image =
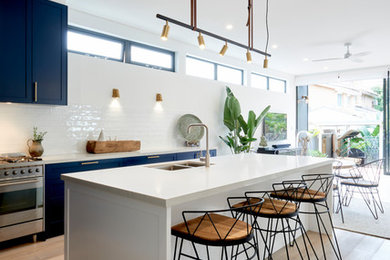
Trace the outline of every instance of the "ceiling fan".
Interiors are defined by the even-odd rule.
[[[365,56],[366,56],[370,54],[370,52],[362,52],[354,54],[351,53],[350,50],[351,43],[345,43],[344,45],[346,48],[346,52],[343,57],[331,58],[320,59],[312,60],[314,62],[332,61],[339,60],[350,60],[350,61],[359,63],[364,61],[363,60],[358,58]]]

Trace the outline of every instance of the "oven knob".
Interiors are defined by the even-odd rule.
[[[33,169],[29,169],[28,172],[31,173],[33,172]]]
[[[21,170],[21,174],[24,174],[25,172],[25,170]]]
[[[9,172],[7,171],[5,171],[4,174],[4,176],[9,176]]]
[[[38,168],[37,167],[36,172],[40,172],[40,169]]]
[[[17,173],[17,171],[15,169],[13,172],[13,175],[16,175]]]

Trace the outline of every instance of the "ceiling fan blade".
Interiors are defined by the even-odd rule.
[[[338,60],[342,60],[345,58],[327,58],[325,59],[320,59],[312,60],[312,62],[316,62],[331,61]]]
[[[361,57],[366,56],[372,53],[368,51],[365,52],[355,53],[352,54],[353,57]]]
[[[356,63],[360,63],[365,62],[361,59],[357,59],[359,58],[351,57],[353,58],[349,58],[349,60]]]

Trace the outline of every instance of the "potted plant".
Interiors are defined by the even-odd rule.
[[[38,128],[37,127],[33,127],[33,138],[29,139],[28,138],[27,144],[29,148],[29,152],[30,156],[35,157],[39,157],[43,154],[44,150],[42,144],[43,139],[47,132],[38,132]]]
[[[223,119],[225,126],[229,129],[229,133],[225,137],[219,136],[230,148],[233,154],[237,154],[243,152],[249,152],[251,148],[252,142],[256,141],[255,135],[256,131],[262,122],[269,110],[271,106],[267,106],[257,118],[254,111],[250,110],[249,112],[247,122],[241,114],[241,110],[239,102],[229,87],[226,87],[227,96],[225,101],[224,114],[224,119]]]

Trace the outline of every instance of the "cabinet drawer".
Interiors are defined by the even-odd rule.
[[[137,156],[139,157],[132,157],[124,158],[122,162],[122,166],[133,166],[137,165],[146,164],[147,162],[147,161],[146,157],[142,156]]]
[[[172,161],[176,160],[176,154],[163,154],[161,155],[154,155],[146,156],[146,164],[156,163],[163,162]]]
[[[59,179],[61,174],[68,173],[95,170],[119,167],[123,165],[121,159],[106,159],[108,160],[103,160],[85,161],[68,163],[54,164],[50,164],[46,165],[45,170],[45,179]]]
[[[200,157],[200,151],[196,152],[191,152],[177,153],[176,157],[178,161],[179,160],[182,160],[195,159]]]

